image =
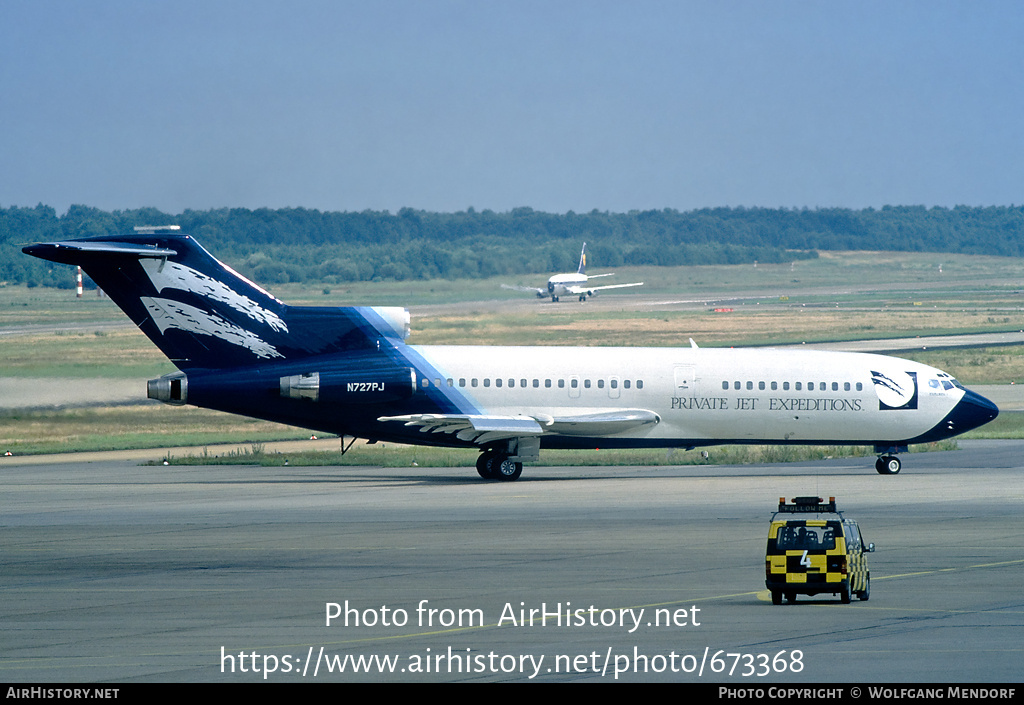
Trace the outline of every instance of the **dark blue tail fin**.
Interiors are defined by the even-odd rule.
[[[180,369],[237,367],[271,361],[297,359],[315,355],[378,347],[382,339],[400,340],[408,334],[408,313],[403,309],[355,307],[289,307],[214,258],[192,238],[186,235],[153,232],[125,237],[84,239],[32,245],[22,249],[25,253],[48,260],[80,266]]]

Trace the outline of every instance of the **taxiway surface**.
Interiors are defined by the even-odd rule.
[[[744,467],[588,468],[530,467],[517,483],[483,482],[472,469],[153,467],[113,461],[0,467],[4,578],[0,587],[0,680],[13,682],[416,680],[421,681],[677,680],[755,686],[780,682],[1018,682],[1021,676],[1024,554],[1024,448],[1019,441],[962,441],[963,451],[907,455],[900,476],[878,476],[869,458]],[[878,549],[871,557],[871,601],[843,605],[830,595],[773,607],[764,588],[764,549],[768,520],[780,496],[833,495]]]

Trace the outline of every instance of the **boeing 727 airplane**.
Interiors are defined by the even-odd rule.
[[[586,275],[586,245],[584,241],[581,253],[578,268],[575,273],[563,273],[554,275],[549,278],[546,288],[541,288],[518,286],[502,286],[513,290],[534,292],[538,298],[544,298],[550,296],[552,302],[558,302],[562,296],[570,295],[575,296],[582,302],[599,291],[614,289],[642,286],[643,282],[623,284],[596,286],[589,286],[589,279],[611,276],[615,273],[592,275]]]
[[[525,462],[537,462],[542,448],[691,448],[722,443],[874,445],[879,474],[899,473],[899,453],[910,444],[943,440],[984,424],[998,415],[996,406],[936,368],[897,358],[870,354],[759,349],[553,347],[423,346],[407,344],[410,314],[402,308],[288,306],[215,259],[191,237],[157,228],[127,236],[92,238],[30,245],[23,252],[55,262],[80,265],[179,369],[148,383],[148,397],[174,405],[189,404],[372,441],[479,448],[477,470],[484,479],[516,480]]]

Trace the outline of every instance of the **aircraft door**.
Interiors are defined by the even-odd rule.
[[[692,394],[696,391],[697,381],[695,374],[695,367],[692,365],[677,365],[674,369],[674,383],[677,396],[684,396]]]
[[[573,375],[569,377],[569,386],[568,390],[570,398],[579,398],[581,394],[581,381],[579,375]]]
[[[609,386],[608,388],[609,398],[614,399],[620,398],[622,380],[617,376],[611,376],[608,382]]]

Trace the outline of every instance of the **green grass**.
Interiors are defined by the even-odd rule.
[[[10,451],[18,455],[155,448],[309,438],[309,432],[289,426],[193,407],[175,407],[153,403],[142,405],[43,410],[11,410],[0,412],[0,452]]]
[[[983,426],[963,434],[960,438],[971,439],[1024,439],[1024,411],[1001,411],[997,418]]]
[[[898,356],[936,367],[951,374],[966,385],[1024,383],[1024,346],[1002,346],[982,348],[956,348],[907,353],[902,353]]]

